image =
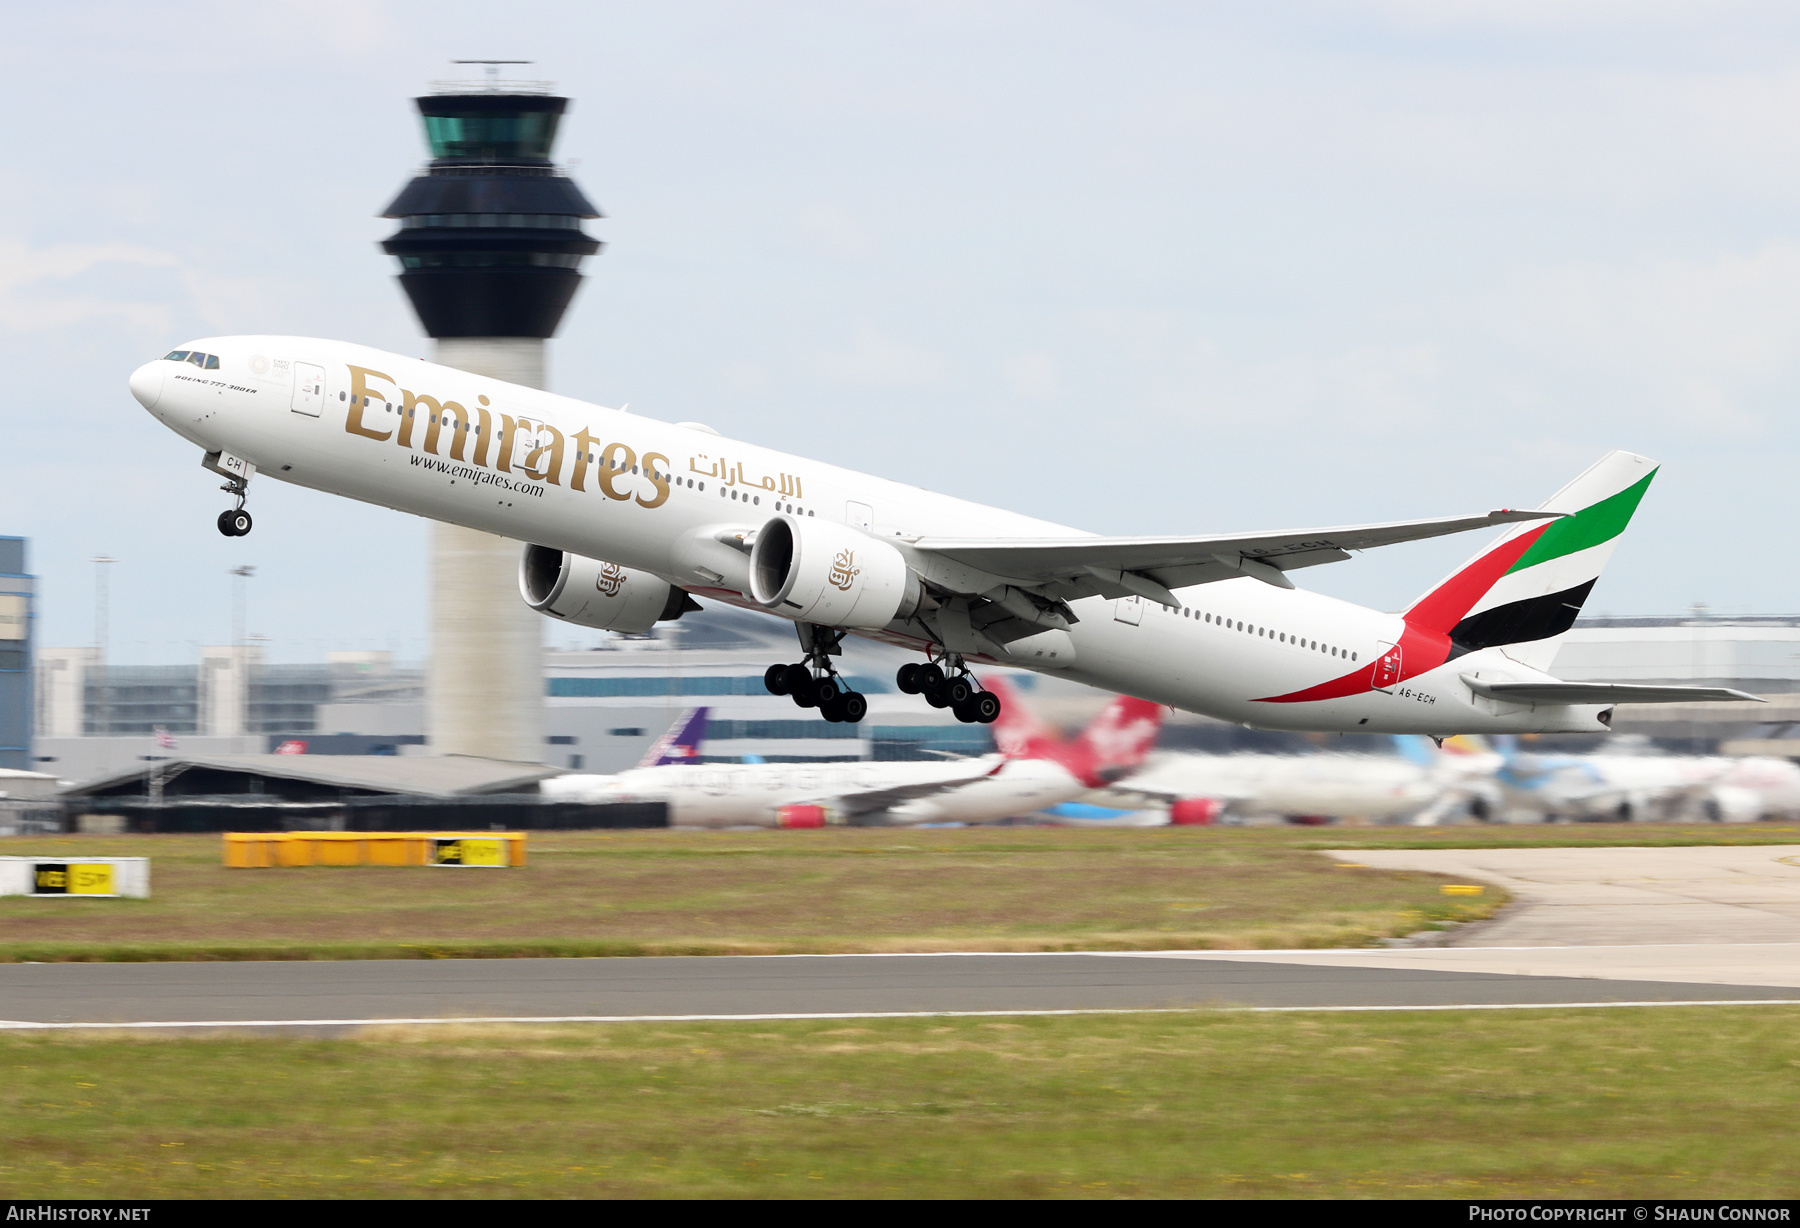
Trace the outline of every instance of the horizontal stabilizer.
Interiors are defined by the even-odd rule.
[[[1673,703],[1731,701],[1766,702],[1762,698],[1730,688],[1570,682],[1487,683],[1464,674],[1461,679],[1475,693],[1490,699],[1524,704],[1577,705],[1631,703]]]

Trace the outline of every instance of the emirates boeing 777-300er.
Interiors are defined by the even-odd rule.
[[[148,411],[196,446],[238,502],[218,523],[229,536],[249,532],[246,489],[257,474],[521,541],[522,598],[542,614],[581,626],[638,633],[696,607],[690,594],[777,614],[796,623],[803,661],[770,665],[766,685],[833,721],[860,721],[867,702],[843,684],[832,663],[847,632],[919,650],[926,660],[901,667],[898,687],[967,721],[993,721],[1001,704],[970,672],[975,663],[1014,665],[1246,725],[1289,730],[1412,733],[1605,731],[1616,703],[1756,698],[1727,689],[1562,682],[1545,672],[1656,471],[1648,458],[1612,451],[1538,508],[1313,530],[1109,538],[730,439],[697,422],[672,424],[349,343],[270,335],[197,340],[135,370],[129,388]],[[1378,546],[1498,525],[1500,538],[1401,614],[1383,613],[1296,589],[1289,574]]]

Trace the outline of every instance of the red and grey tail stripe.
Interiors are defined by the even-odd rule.
[[[1596,579],[1556,592],[1531,597],[1469,613],[1504,576],[1605,544],[1622,532],[1654,476],[1654,471],[1636,483],[1570,516],[1529,527],[1502,541],[1423,598],[1405,613],[1400,640],[1377,660],[1344,675],[1302,690],[1255,701],[1274,703],[1315,702],[1382,690],[1481,648],[1543,640],[1567,631],[1573,624]]]

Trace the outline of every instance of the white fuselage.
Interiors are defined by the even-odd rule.
[[[1495,774],[1508,803],[1552,814],[1587,816],[1754,819],[1800,815],[1800,767],[1789,760],[1765,757],[1718,757],[1631,755],[1552,756],[1525,755]]]
[[[596,803],[631,800],[667,803],[671,825],[689,827],[773,826],[785,806],[820,805],[834,822],[900,824],[948,822],[981,823],[1023,814],[1079,796],[1087,787],[1061,766],[1044,760],[1013,759],[989,775],[968,779],[979,767],[967,761],[934,763],[878,762],[806,764],[726,764],[670,765],[634,769],[615,775],[569,775],[542,782],[541,791],[554,800]],[[893,789],[932,790],[925,795],[866,812],[858,808],[860,796]]]
[[[1216,800],[1238,814],[1311,815],[1389,819],[1420,810],[1436,799],[1447,785],[1438,773],[1398,757],[1344,754],[1286,755],[1254,754],[1211,755],[1164,754],[1091,800],[1122,806],[1134,793]]]
[[[147,364],[132,376],[133,392],[161,421],[208,452],[225,452],[253,463],[259,475],[647,572],[697,594],[750,608],[747,555],[718,538],[760,527],[778,511],[845,524],[899,544],[924,536],[1032,539],[1083,535],[1078,530],[750,444],[348,343],[286,337],[228,337],[192,343],[222,360],[216,371],[168,360]],[[1133,598],[1076,600],[1072,662],[1055,670],[1016,661],[1102,688],[1252,726],[1304,730],[1443,734],[1455,732],[1603,731],[1599,706],[1503,704],[1473,696],[1459,674],[1524,682],[1548,677],[1488,648],[1381,690],[1310,702],[1258,702],[1315,686],[1375,661],[1401,637],[1402,619],[1320,595],[1240,578],[1179,590],[1180,610]],[[447,431],[434,421],[437,404],[452,401],[490,419],[485,430]],[[547,434],[506,438],[518,418],[549,425],[563,442],[550,454]],[[872,636],[924,648],[916,625],[896,623]]]

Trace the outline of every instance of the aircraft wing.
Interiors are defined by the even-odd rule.
[[[1327,528],[1195,537],[954,538],[925,537],[909,543],[923,563],[942,562],[932,579],[956,591],[986,592],[998,583],[1033,589],[1067,600],[1094,595],[1110,597],[1137,595],[1169,605],[1177,604],[1169,589],[1250,575],[1280,587],[1293,588],[1284,571],[1348,559],[1351,551],[1533,520],[1555,518],[1564,513],[1502,509],[1456,517]],[[957,573],[973,573],[958,584]]]
[[[1169,803],[1197,798],[1203,798],[1227,804],[1249,800],[1256,796],[1254,792],[1241,788],[1200,787],[1186,788],[1164,783],[1139,783],[1128,779],[1113,783],[1103,790],[1095,790],[1092,795],[1113,798],[1132,797]]]
[[[848,815],[857,815],[889,809],[904,802],[941,793],[994,775],[1004,767],[1006,760],[1004,756],[990,756],[968,762],[968,770],[927,781],[857,791],[829,793],[800,803],[831,806]]]
[[[1491,699],[1528,704],[1576,704],[1669,703],[1722,701],[1768,702],[1762,698],[1734,689],[1717,687],[1671,686],[1607,683],[1557,682],[1489,683],[1464,675],[1461,680],[1475,693]]]

